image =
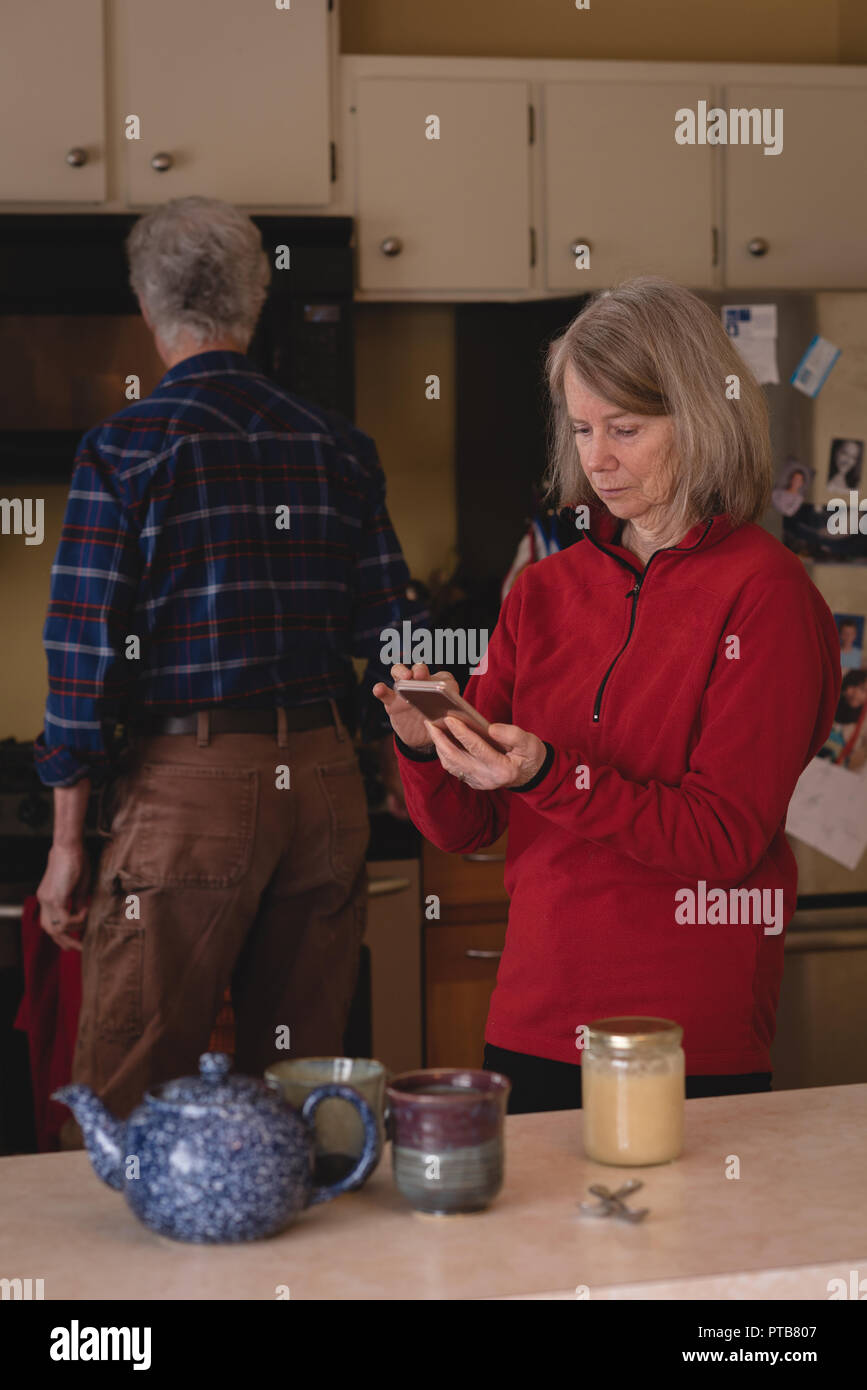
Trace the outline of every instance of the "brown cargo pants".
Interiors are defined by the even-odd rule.
[[[125,1117],[151,1085],[196,1071],[228,985],[236,1018],[236,1070],[256,1076],[275,1058],[339,1054],[355,985],[366,918],[368,815],[362,778],[349,736],[333,705],[335,724],[301,732],[287,731],[281,718],[279,733],[209,733],[206,717],[197,734],[147,736],[133,741],[128,768],[111,786],[110,826],[83,938],[83,996],[72,1080],[90,1085],[117,1117]],[[279,1029],[288,1029],[289,1049],[277,1046]]]

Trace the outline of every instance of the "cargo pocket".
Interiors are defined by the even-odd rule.
[[[237,884],[249,868],[255,829],[258,782],[257,772],[244,769],[200,767],[193,765],[144,763],[130,786],[111,860],[112,868],[142,887],[223,889]]]
[[[328,810],[330,823],[329,850],[329,863],[336,882],[347,885],[352,882],[364,861],[370,838],[369,816],[363,781],[357,761],[317,766],[317,778]]]
[[[144,933],[140,923],[126,920],[123,914],[123,900],[119,898],[117,907],[97,925],[92,948],[96,955],[95,1030],[98,1039],[112,1042],[131,1042],[140,1037],[143,1030],[143,997]]]

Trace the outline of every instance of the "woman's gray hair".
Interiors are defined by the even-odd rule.
[[[134,225],[126,241],[131,284],[163,341],[173,348],[182,332],[191,334],[200,344],[226,337],[235,338],[243,351],[248,345],[267,294],[271,271],[258,228],[247,215],[225,201],[197,196],[172,200],[143,215]]]
[[[600,501],[581,466],[564,394],[564,373],[569,367],[588,391],[628,412],[648,416],[670,416],[673,425],[672,494],[668,501],[673,519],[685,526],[727,512],[736,525],[761,517],[774,483],[767,404],[760,386],[726,333],[718,314],[689,290],[660,277],[644,275],[596,296],[549,347],[546,367],[551,403],[548,491],[560,507]],[[730,378],[737,378],[737,397]]]

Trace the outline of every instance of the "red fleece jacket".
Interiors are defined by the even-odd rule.
[[[580,1064],[575,1032],[596,1017],[655,1014],[682,1023],[688,1075],[769,1071],[785,935],[770,919],[776,903],[786,925],[795,911],[797,867],[784,833],[787,806],[799,776],[830,730],[841,686],[839,640],[831,613],[796,557],[756,524],[734,527],[726,515],[695,526],[676,548],[656,552],[644,568],[631,552],[614,543],[620,524],[605,510],[576,544],[523,570],[507,596],[488,647],[486,672],[471,678],[464,696],[492,722],[514,723],[548,743],[546,762],[526,788],[478,792],[444,771],[434,755],[413,755],[396,739],[408,812],[421,833],[446,852],[470,852],[491,844],[509,827],[505,885],[511,899],[506,940],[485,1032],[488,1043],[527,1054]],[[726,914],[710,909],[710,923],[684,921],[684,888],[700,898],[724,889]],[[755,895],[728,911],[734,887],[767,890],[761,912]]]

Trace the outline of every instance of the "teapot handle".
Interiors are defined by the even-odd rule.
[[[316,1110],[321,1102],[330,1098],[341,1099],[353,1105],[359,1112],[364,1128],[364,1147],[357,1163],[350,1173],[332,1184],[313,1188],[308,1202],[309,1206],[328,1201],[364,1181],[376,1166],[378,1159],[379,1132],[376,1116],[365,1098],[348,1086],[336,1084],[326,1084],[311,1091],[304,1102],[301,1112],[303,1119],[312,1127]]]

